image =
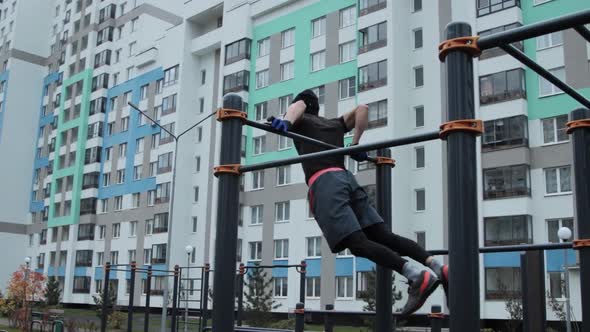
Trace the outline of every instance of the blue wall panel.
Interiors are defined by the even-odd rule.
[[[484,267],[490,268],[493,267],[520,267],[520,252],[504,252],[500,253],[488,253],[484,254]]]
[[[353,276],[353,262],[354,258],[352,257],[348,257],[344,258],[336,258],[335,269],[335,276]]]
[[[376,269],[376,264],[369,260],[365,258],[357,257],[356,260],[356,271],[359,272],[372,271],[375,267]]]

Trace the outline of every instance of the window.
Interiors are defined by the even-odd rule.
[[[562,90],[558,88],[545,79],[539,76],[539,97],[547,96],[562,93]],[[565,73],[565,67],[558,67],[560,68],[549,69],[549,72],[555,76],[563,82],[566,80]]]
[[[117,174],[116,172],[117,178],[117,184],[120,184],[125,182],[125,171],[124,169],[122,170],[117,170]]]
[[[416,128],[423,127],[424,125],[424,106],[418,106],[414,107],[415,122],[415,126]]]
[[[339,298],[352,298],[353,296],[353,277],[351,276],[337,276],[336,279],[336,297]]]
[[[550,118],[542,119],[543,139],[543,143],[546,144],[562,142],[568,141],[569,138],[566,132],[566,124],[568,121],[568,115],[566,114]]]
[[[102,266],[104,261],[104,252],[98,252],[96,253],[97,261],[96,265],[98,266]]]
[[[526,98],[525,81],[524,70],[520,68],[511,70],[488,75],[480,77],[480,104],[483,105],[489,104],[522,98]]]
[[[131,21],[131,32],[133,32],[137,31],[137,27],[139,18],[136,18]]]
[[[289,61],[291,62],[287,62],[280,65],[281,75],[281,81],[283,81],[291,79],[294,77],[294,61]]]
[[[315,298],[319,298],[321,295],[320,281],[320,277],[306,277],[306,297]]]
[[[359,54],[367,52],[387,45],[387,22],[381,22],[381,23],[373,25],[363,29],[359,30],[360,35],[359,48],[358,52]]]
[[[166,97],[162,99],[162,115],[166,115],[172,113],[176,111],[176,108],[177,94],[173,94],[171,95]]]
[[[262,242],[249,242],[250,255],[249,259],[253,261],[262,259]]]
[[[198,127],[197,130],[197,142],[201,142],[202,141],[202,137],[203,129],[202,127]]]
[[[150,162],[149,167],[149,177],[155,177],[157,173],[157,169],[158,163],[157,161],[155,162]]]
[[[166,182],[166,183],[157,184],[156,187],[156,194],[155,203],[165,203],[169,201],[170,186],[170,182]]]
[[[291,180],[291,169],[290,165],[287,166],[277,167],[277,186],[290,184]]]
[[[289,240],[287,239],[282,239],[278,240],[274,240],[274,258],[277,259],[287,259],[289,256]]]
[[[563,44],[563,35],[562,31],[558,31],[550,34],[543,35],[539,37],[536,38],[536,42],[537,50],[541,50],[544,49],[549,48]]]
[[[101,199],[99,202],[99,213],[106,213],[108,210],[108,199]]]
[[[133,172],[134,172],[133,180],[136,181],[141,179],[142,175],[142,170],[143,166],[141,165],[137,165],[139,166],[134,166]]]
[[[164,233],[168,231],[168,213],[160,213],[154,215],[153,233],[156,234],[160,233]]]
[[[571,185],[571,168],[569,165],[560,167],[544,169],[545,177],[545,183],[546,189],[545,194],[547,195],[565,193],[571,193],[572,190]]]
[[[418,28],[418,29],[413,30],[413,37],[414,49],[419,49],[423,47],[423,32],[422,28]]]
[[[275,203],[275,222],[285,222],[289,221],[290,215],[290,204],[289,200],[284,202],[279,202]]]
[[[569,228],[572,232],[572,234],[575,234],[574,229],[574,223],[573,218],[563,218],[561,219],[557,219],[547,220],[548,241],[551,243],[558,243],[562,242],[557,235],[559,228],[564,227]]]
[[[354,76],[349,78],[345,79],[339,81],[339,97],[341,100],[353,97],[356,93],[356,79]]]
[[[359,16],[362,16],[381,9],[385,8],[386,6],[387,1],[385,0],[360,0],[359,3]]]
[[[416,147],[414,148],[415,156],[415,167],[416,169],[420,169],[425,167],[425,147],[423,146],[419,146],[421,147]]]
[[[387,124],[387,100],[384,100],[372,103],[366,105],[369,107],[368,114],[368,127],[369,129],[386,126]]]
[[[267,102],[263,102],[255,105],[255,120],[258,121],[265,121],[267,117]]]
[[[252,176],[252,189],[256,190],[257,189],[263,189],[264,187],[264,172],[262,169],[261,171],[257,171],[251,172]]]
[[[196,186],[193,188],[194,192],[193,202],[195,203],[198,202],[199,198],[199,188],[200,187]]]
[[[413,192],[415,192],[415,211],[419,212],[424,211],[425,211],[426,207],[425,196],[425,189],[417,189]]]
[[[206,70],[202,69],[204,70],[201,70],[201,85],[205,85],[206,81]]]
[[[484,218],[484,238],[485,246],[496,246],[509,245],[528,244],[532,243],[532,216],[528,215],[515,215],[513,216],[489,217]]]
[[[98,236],[99,240],[101,240],[105,239],[106,235],[106,227],[105,225],[101,225],[99,226],[98,227]]]
[[[485,293],[486,299],[501,299],[516,298],[520,296],[521,286],[520,267],[495,267],[493,268],[485,268]]]
[[[530,195],[530,184],[528,166],[524,165],[515,165],[517,166],[498,167],[500,168],[486,169],[483,171],[484,177],[484,199],[489,199],[513,197]]]
[[[482,16],[507,9],[517,6],[520,7],[520,0],[477,0],[477,17]]]
[[[158,156],[158,167],[157,174],[161,174],[169,172],[172,170],[173,154],[173,152],[167,152],[169,153],[165,153]]]
[[[204,111],[204,98],[199,98],[199,113],[203,113]]]
[[[388,61],[384,60],[379,62],[373,63],[359,68],[359,74],[358,72],[359,82],[358,90],[359,92],[383,86],[387,84],[387,62]]]
[[[195,172],[200,172],[201,164],[201,158],[202,157],[199,156],[195,157],[195,164],[196,164],[195,168]]]
[[[136,147],[135,152],[136,154],[143,153],[144,147],[144,138],[140,138],[136,139]]]
[[[233,63],[243,59],[250,59],[251,40],[246,38],[241,40],[234,42],[225,46],[225,65]]]
[[[256,88],[258,89],[266,87],[269,83],[269,70],[264,70],[256,73]],[[281,76],[283,76],[283,68],[281,64]]]
[[[224,94],[231,92],[244,91],[242,90],[248,91],[249,87],[248,83],[249,79],[249,71],[242,71],[230,74],[224,77]]]
[[[273,295],[276,297],[287,297],[288,291],[288,278],[286,277],[275,277],[273,278],[274,290]]]
[[[417,88],[422,87],[424,84],[424,70],[423,66],[418,66],[413,68],[414,87]]]
[[[93,254],[92,250],[77,250],[76,253],[75,262],[75,266],[78,267],[91,267],[92,265],[92,258]]]
[[[318,71],[325,68],[325,51],[321,51],[311,55],[311,72]]]
[[[343,63],[354,60],[356,56],[356,43],[357,42],[354,41],[350,42],[339,45],[340,63]]]
[[[80,241],[90,240],[94,240],[94,225],[90,224],[80,224],[78,227],[78,236],[77,240]]]
[[[283,49],[294,45],[295,41],[295,30],[293,27],[292,29],[286,30],[281,33],[281,45]]]
[[[317,236],[319,237],[310,237],[306,238],[307,253],[307,257],[320,257],[321,255],[321,237]]]
[[[256,206],[251,206],[251,225],[258,225],[263,223],[263,205],[254,205]]]
[[[312,38],[315,38],[324,35],[326,31],[326,18],[325,16],[316,19],[311,22],[312,24]]]
[[[118,264],[118,251],[111,251],[110,256],[110,263],[115,265]]]
[[[91,277],[87,276],[74,276],[73,283],[73,288],[72,293],[83,294],[88,294],[90,293],[90,289]]]
[[[564,298],[565,296],[565,281],[564,274],[561,272],[547,272],[549,279],[550,296],[557,299]]]
[[[413,12],[417,12],[422,10],[422,0],[413,0]]]
[[[139,208],[140,206],[140,193],[133,193],[132,196],[132,208]]]
[[[369,287],[369,283],[371,282],[375,283],[375,273],[371,271],[361,271],[357,272],[357,280],[356,297],[358,298],[362,298],[372,294],[368,293]]]
[[[122,196],[115,196],[114,199],[115,205],[114,209],[115,211],[119,211],[123,209],[123,201]]]
[[[69,226],[62,226],[61,240],[62,242],[70,240],[69,239]]]
[[[282,115],[286,113],[290,104],[292,103],[292,99],[293,99],[292,95],[286,95],[288,96],[283,96],[279,98],[279,114]]]
[[[342,28],[352,25],[356,23],[356,10],[355,6],[351,6],[340,10],[339,15],[339,27]]]
[[[150,235],[153,234],[153,219],[147,219],[145,222],[145,233],[146,235]]]
[[[197,229],[198,225],[198,218],[196,217],[192,217],[192,233],[196,233],[198,228]]]
[[[514,28],[522,26],[522,24],[517,22],[511,24],[499,26],[494,28],[482,31],[478,34],[482,37],[510,30]],[[503,55],[507,54],[500,48],[495,46],[495,48],[484,50],[480,56],[480,60],[488,59],[494,57]],[[510,44],[515,47],[521,51],[524,51],[524,42],[520,41]]]
[[[162,93],[163,91],[163,79],[160,79],[156,81],[156,95],[158,95]]]
[[[268,37],[258,41],[258,57],[262,57],[268,55],[270,51],[270,38]]]
[[[514,116],[514,117],[498,119],[484,122],[484,126],[485,132],[482,141],[482,151],[484,152],[526,145],[528,144],[528,129],[527,131],[528,122],[526,116]]]
[[[292,141],[290,138],[282,136],[279,136],[278,141],[278,150],[285,150],[291,148],[293,145]]]
[[[260,136],[258,137],[254,137],[253,140],[253,153],[254,155],[258,155],[264,153],[265,151],[266,136]]]
[[[175,123],[173,122],[162,126],[168,131],[162,130],[161,130],[159,135],[160,135],[159,145],[161,145],[172,142],[175,139],[167,132],[170,132],[174,134],[175,130]]]
[[[129,223],[129,236],[133,237],[136,236],[137,226],[137,221],[132,221],[130,222]]]
[[[112,226],[112,237],[114,238],[118,238],[120,237],[120,233],[121,225],[120,223],[114,223]]]

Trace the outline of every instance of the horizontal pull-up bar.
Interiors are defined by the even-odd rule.
[[[244,166],[240,166],[240,172],[242,173],[260,170],[299,163],[305,161],[329,157],[346,155],[359,152],[375,150],[383,148],[393,147],[428,141],[440,139],[440,132],[438,131],[422,134],[409,136],[401,138],[382,141],[360,145],[346,147],[330,150],[307,154],[296,157]]]
[[[562,81],[554,75],[534,61],[530,58],[524,53],[515,47],[511,45],[501,45],[500,48],[519,61],[528,67],[547,80],[577,101],[586,107],[590,109],[590,101],[567,84]]]
[[[274,129],[272,126],[264,124],[249,120],[244,120],[244,124],[259,129],[296,140],[300,141],[323,148],[331,150],[340,148],[340,147],[318,140],[302,135],[290,132],[286,132]],[[368,156],[367,160],[375,163],[378,161],[374,158]]]
[[[490,49],[496,47],[513,43],[563,30],[580,26],[590,23],[590,10],[585,10],[579,12],[532,24],[485,36],[479,38],[477,42],[478,47],[482,50]]]
[[[548,250],[569,249],[573,248],[573,244],[570,242],[566,242],[564,243],[554,243],[540,244],[518,245],[494,246],[483,247],[479,248],[479,253],[488,253],[511,252],[527,251],[544,250]],[[429,250],[427,251],[433,255],[448,255],[448,249],[441,249],[439,250]]]
[[[578,26],[573,28],[586,40],[586,41],[590,43],[590,30],[589,30],[584,26]]]

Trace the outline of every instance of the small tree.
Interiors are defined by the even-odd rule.
[[[45,277],[40,273],[32,271],[22,264],[18,270],[13,273],[7,287],[8,298],[18,299],[22,299],[22,305],[24,306],[26,301],[34,301],[43,299],[45,286]]]
[[[244,295],[245,299],[245,310],[247,314],[248,321],[251,326],[264,327],[271,323],[271,311],[281,306],[277,304],[273,298],[272,290],[273,280],[263,269],[256,266],[249,268],[250,272],[247,279],[244,283],[246,287],[246,291]]]
[[[109,317],[114,310],[115,305],[117,297],[117,289],[111,285],[109,288],[109,292],[108,296],[106,300],[107,301],[106,310],[106,316]],[[105,300],[104,298],[104,294],[102,291],[97,294],[93,295],[93,299],[95,303],[96,307],[96,313],[97,317],[101,318],[103,314],[103,304]]]
[[[59,282],[55,276],[53,276],[48,279],[46,286],[45,293],[46,304],[50,306],[54,306],[59,304],[61,295],[61,292]]]
[[[506,295],[505,308],[509,316],[506,326],[507,330],[514,332],[520,331],[522,323],[523,317],[523,308],[521,296],[521,291],[509,290],[507,286],[498,279],[497,282],[498,288],[501,293]]]
[[[366,303],[363,307],[364,311],[376,311],[376,270],[374,267],[371,271],[367,272],[366,283],[366,289],[360,292],[358,297]],[[395,303],[402,299],[402,292],[397,290],[397,287],[395,283],[396,276],[394,272],[392,275],[392,305],[395,309]],[[370,329],[368,330],[373,330],[374,324],[374,318],[367,318],[363,320],[365,324]]]

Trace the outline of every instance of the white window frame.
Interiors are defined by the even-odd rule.
[[[289,257],[289,239],[278,239],[274,240],[274,259],[288,259]]]
[[[412,69],[412,78],[413,88],[417,89],[420,88],[424,87],[425,81],[425,75],[424,66],[422,65],[417,65],[419,66],[414,66]],[[418,69],[422,69],[422,85],[417,85],[417,70],[420,70]]]
[[[136,221],[130,221],[129,224],[129,236],[131,237],[135,237],[137,232],[137,226],[138,222]]]
[[[255,205],[250,207],[251,217],[250,221],[250,225],[262,225],[263,223],[263,205]]]
[[[291,61],[280,64],[281,80],[281,81],[285,81],[290,80],[294,78],[294,61]]]
[[[282,201],[280,202],[276,202],[275,205],[275,223],[285,223],[290,221],[290,201]],[[282,216],[280,218],[282,219],[279,219],[279,212],[280,212]]]
[[[306,298],[315,299],[319,299],[321,295],[321,279],[318,275],[317,277],[306,277]],[[315,289],[316,283],[320,283],[320,294],[316,294]],[[311,290],[311,294],[310,296],[308,292],[310,290]],[[308,284],[311,283],[311,285]]]
[[[266,136],[264,135],[262,136],[254,137],[252,147],[253,145],[253,155],[261,155],[265,153],[266,147]]]
[[[255,121],[266,121],[267,115],[268,106],[267,102],[261,102],[263,103],[256,104],[255,107]]]
[[[288,294],[288,277],[274,277],[273,280],[273,297],[278,298],[287,298]],[[276,294],[276,293],[277,285],[281,291],[281,293],[280,294]],[[283,294],[283,288],[285,285],[287,286],[285,290],[287,294]],[[278,283],[279,285],[276,284]]]
[[[426,211],[426,192],[425,188],[417,188],[412,192],[414,193],[413,197],[414,205],[414,212],[417,213],[422,213]],[[419,210],[418,207],[418,192],[419,192],[422,191],[424,192],[424,208],[423,210]]]
[[[539,98],[563,94],[564,92],[560,89],[543,78],[539,76],[538,79]],[[553,68],[548,70],[549,72],[561,80],[561,81],[566,82],[566,75],[565,66]],[[551,92],[547,93],[542,92],[544,83],[551,86]]]
[[[353,276],[337,276],[335,282],[336,292],[336,299],[353,299],[354,297],[354,280]],[[338,291],[339,289],[339,284],[344,281],[344,296],[341,296]],[[351,294],[347,294],[349,289]]]
[[[284,136],[279,136],[278,141],[278,151],[287,150],[293,147],[292,139],[289,138]]]
[[[357,55],[356,40],[352,40],[354,41],[347,42],[339,45],[339,63],[344,63],[349,62],[355,60],[355,59]]]
[[[326,51],[322,49],[322,51],[317,52],[310,55],[310,71],[312,72],[316,72],[325,69],[326,65],[326,58],[325,60],[326,55]]]
[[[414,50],[418,50],[423,48],[424,46],[424,31],[422,27],[420,27],[412,30],[412,45]],[[418,48],[416,45],[417,40],[416,39],[416,33],[419,32],[420,32],[422,40],[421,43],[421,44]]]
[[[341,29],[355,24],[356,22],[356,6],[349,6],[351,7],[344,8],[340,10],[339,15],[339,28]]]
[[[284,49],[295,45],[295,28],[291,28],[281,32],[281,48]]]
[[[270,49],[270,38],[268,37],[263,39],[262,39],[257,42],[258,52],[258,57],[261,57],[269,55]]]
[[[426,165],[426,160],[425,147],[423,144],[422,146],[418,146],[414,147],[414,169],[418,170],[423,169],[424,169]],[[418,165],[418,151],[421,150],[422,150],[423,158],[422,163],[423,161],[423,165],[421,166]]]
[[[261,171],[255,171],[251,172],[252,176],[252,189],[255,190],[259,190],[264,189],[264,170],[259,170]]]
[[[276,175],[277,173],[276,184],[278,186],[283,186],[291,184],[291,169],[290,165],[286,165],[288,166],[283,166],[277,167],[277,170]]]
[[[119,223],[113,223],[112,226],[112,238],[120,238],[121,230],[121,224]]]
[[[326,16],[322,16],[311,21],[311,39],[316,38],[322,36],[326,34]]]
[[[549,118],[541,119],[541,139],[543,143],[543,145],[551,145],[564,143],[569,142],[569,135],[565,135],[566,139],[560,141],[559,138],[558,131],[561,130],[557,127],[557,118],[565,116],[567,119],[567,115],[560,115],[558,116],[551,117]],[[552,124],[553,140],[549,142],[545,142],[544,131],[544,122],[547,120],[551,120]],[[561,129],[562,130],[565,130],[565,128]]]
[[[249,243],[249,260],[252,261],[260,261],[262,258],[262,241],[252,241],[250,242]],[[256,250],[254,252],[253,248],[254,249]],[[257,255],[260,253],[260,256]]]
[[[571,165],[564,165],[564,166],[545,168],[543,170],[543,176],[545,187],[545,196],[552,196],[565,195],[572,194],[572,170]],[[555,179],[557,187],[557,191],[552,193],[547,192],[547,184],[548,186],[547,180],[548,172],[555,171]],[[561,185],[562,183],[561,179],[562,175],[562,169],[569,169],[570,177],[569,181],[570,185],[570,189],[567,191],[562,191]]]
[[[269,84],[269,71],[270,70],[267,69],[259,71],[256,74],[256,87],[257,89],[261,89],[267,87]]]
[[[342,100],[352,98],[357,95],[356,94],[356,78],[353,76],[339,81],[339,99]],[[352,95],[348,92],[350,92],[350,85],[351,80],[354,81],[353,86],[354,91],[355,91]],[[343,87],[341,87],[345,84],[346,84],[346,88],[347,94],[346,96],[343,96],[342,91]]]
[[[553,33],[540,36],[536,38],[536,50],[539,51],[548,49],[563,45],[564,41],[563,40],[563,31],[558,31]],[[553,0],[548,0],[551,1]]]
[[[322,237],[320,236],[316,236],[314,237],[306,237],[306,257],[309,258],[316,258],[321,257],[321,253]],[[310,244],[312,248],[311,252],[312,254],[313,255],[308,255],[310,254]]]
[[[425,124],[425,109],[424,105],[417,105],[412,108],[413,113],[414,117],[414,128],[423,128]],[[422,124],[421,126],[417,126],[417,121],[418,119],[417,114],[418,109],[422,108]]]

